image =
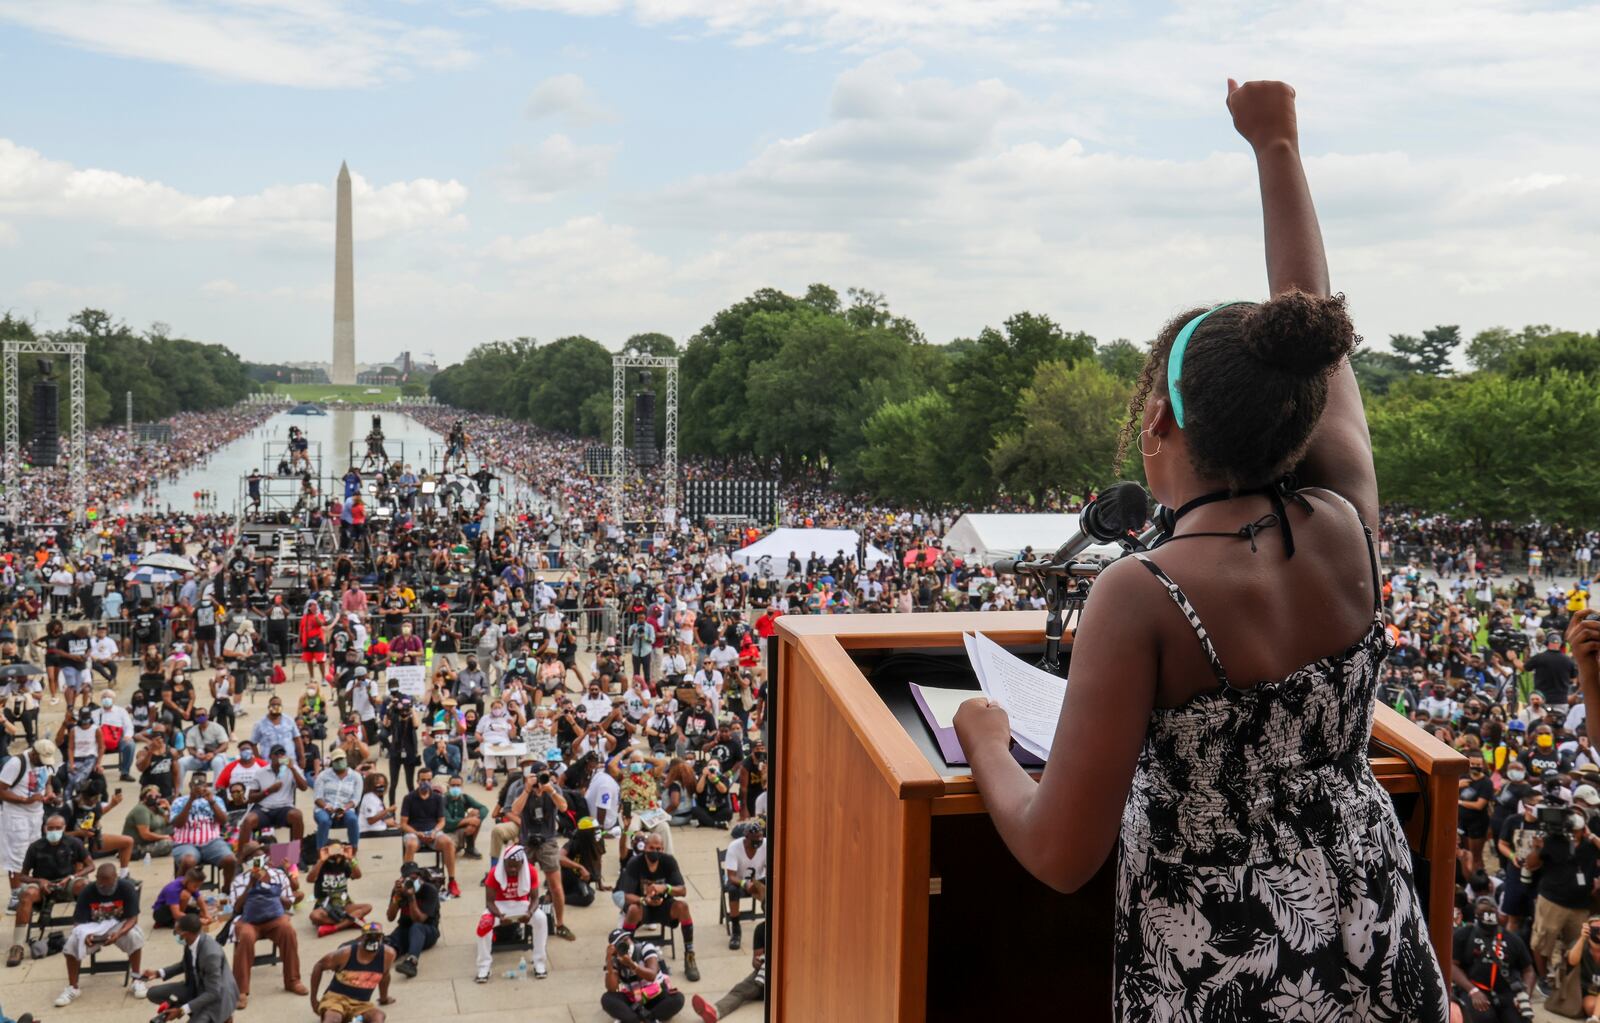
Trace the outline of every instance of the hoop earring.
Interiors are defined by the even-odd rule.
[[[1154,435],[1150,431],[1146,430],[1140,432],[1137,446],[1142,456],[1148,458],[1153,457],[1160,452],[1162,444],[1162,437]],[[1157,443],[1155,451],[1145,451],[1144,440],[1145,435],[1156,436]]]

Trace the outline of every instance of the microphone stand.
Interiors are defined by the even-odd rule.
[[[1082,562],[1070,561],[1063,564],[1049,565],[1027,571],[1043,584],[1047,613],[1044,653],[1037,663],[1039,668],[1065,678],[1065,671],[1060,659],[1061,640],[1069,623],[1080,617],[1093,580],[1104,566],[1098,561]]]

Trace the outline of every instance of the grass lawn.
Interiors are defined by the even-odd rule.
[[[273,387],[274,392],[286,394],[297,402],[332,402],[337,398],[351,404],[384,403],[394,402],[399,396],[400,388],[396,386],[370,388],[365,385],[354,385],[278,384]],[[378,394],[368,394],[368,390],[378,390]]]

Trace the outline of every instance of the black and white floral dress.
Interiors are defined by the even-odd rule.
[[[1192,625],[1218,679],[1218,688],[1152,716],[1122,819],[1114,941],[1116,1018],[1134,1023],[1164,1020],[1222,1023],[1254,1021],[1447,1021],[1445,981],[1426,929],[1425,910],[1414,884],[1409,850],[1389,797],[1374,778],[1367,759],[1375,689],[1389,640],[1378,615],[1364,638],[1339,655],[1308,664],[1282,680],[1240,689],[1230,684],[1200,618],[1178,586],[1148,558],[1136,555],[1161,582]]]

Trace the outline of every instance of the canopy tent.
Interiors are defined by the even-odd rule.
[[[1035,556],[1047,556],[1078,531],[1079,515],[1072,513],[978,513],[962,515],[943,538],[943,547],[953,555],[969,559],[984,567],[997,560],[1017,557],[1023,549],[1031,547]],[[1086,556],[1116,557],[1121,549],[1117,544],[1094,544],[1082,553]]]
[[[772,575],[784,575],[789,555],[793,553],[803,562],[815,554],[830,562],[841,550],[848,560],[859,556],[860,535],[854,530],[779,528],[751,544],[734,552],[731,556],[736,563],[764,569]],[[866,568],[890,559],[882,550],[869,544],[866,549]]]

